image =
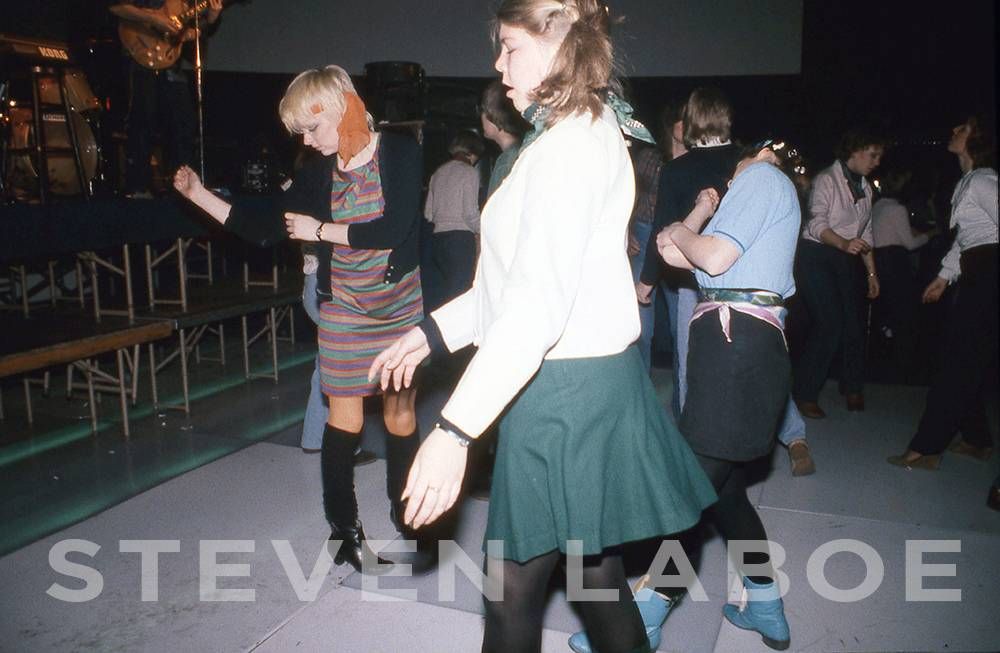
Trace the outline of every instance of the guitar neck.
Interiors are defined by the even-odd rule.
[[[205,10],[209,5],[209,0],[202,0],[193,6],[177,15],[177,19],[183,23],[185,23],[195,16]]]

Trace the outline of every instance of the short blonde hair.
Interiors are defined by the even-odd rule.
[[[289,85],[278,107],[280,117],[287,130],[291,133],[298,134],[315,124],[317,113],[331,111],[338,115],[343,115],[346,105],[344,93],[357,93],[347,72],[338,65],[329,65],[321,69],[313,69],[305,71],[296,76]]]

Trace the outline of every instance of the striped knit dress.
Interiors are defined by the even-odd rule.
[[[322,390],[328,396],[366,396],[380,393],[377,384],[367,380],[368,369],[376,356],[422,319],[423,311],[419,267],[408,273],[393,284],[384,281],[390,250],[355,249],[348,246],[333,245],[331,260],[331,301],[322,303],[320,308],[319,347]],[[333,223],[350,225],[382,218],[384,205],[377,155],[368,164],[351,171],[334,170],[331,197],[331,215]]]

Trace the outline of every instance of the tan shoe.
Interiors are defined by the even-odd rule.
[[[816,401],[797,401],[796,404],[800,414],[804,417],[812,419],[821,419],[826,417],[825,413]]]
[[[989,446],[985,447],[979,447],[971,444],[962,439],[957,439],[948,449],[949,451],[960,454],[965,455],[984,461],[989,460],[993,452],[993,447]]]
[[[815,465],[810,452],[809,446],[805,440],[797,440],[788,445],[788,452],[791,468],[791,472],[793,476],[805,476],[815,473]]]
[[[923,455],[911,450],[907,450],[904,454],[896,456],[891,456],[886,460],[891,464],[909,469],[923,469],[931,471],[937,470],[940,466],[941,454],[929,455]]]

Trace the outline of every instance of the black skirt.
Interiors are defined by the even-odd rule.
[[[773,325],[735,310],[731,310],[730,333],[732,343],[726,340],[716,310],[705,314],[690,324],[687,369],[687,394],[678,426],[694,451],[705,456],[739,462],[751,460],[768,454],[774,446],[777,428],[788,400],[791,382],[790,361],[782,332]]]

